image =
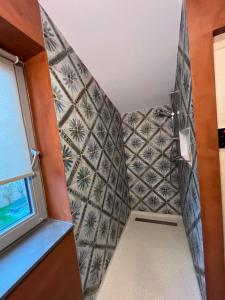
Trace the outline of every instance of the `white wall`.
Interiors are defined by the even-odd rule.
[[[45,9],[85,64],[120,111],[125,112],[169,103],[169,92],[173,90],[175,74],[180,17],[181,5],[181,0],[86,0],[39,0]]]

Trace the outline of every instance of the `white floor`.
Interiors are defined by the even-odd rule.
[[[201,298],[187,241],[182,220],[180,216],[165,215],[141,212],[132,212],[129,220],[123,233],[114,255],[106,273],[98,293],[97,300],[200,300]],[[179,223],[177,227],[165,225],[139,222],[133,220],[137,217],[175,222]]]

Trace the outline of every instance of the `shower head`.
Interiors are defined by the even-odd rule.
[[[169,93],[170,96],[175,95],[179,95],[180,93],[180,91],[179,90],[175,90]]]
[[[161,108],[157,108],[154,113],[156,113],[154,114],[158,117],[169,117],[169,118],[174,116],[174,112],[166,110],[166,109]]]

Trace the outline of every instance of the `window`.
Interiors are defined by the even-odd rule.
[[[0,50],[0,251],[6,247],[37,225],[47,217],[46,210],[43,187],[40,170],[33,129],[28,96],[24,76],[22,63],[18,62],[18,58],[1,49]]]

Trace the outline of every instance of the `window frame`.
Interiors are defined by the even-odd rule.
[[[34,175],[30,177],[24,177],[28,179],[29,183],[31,198],[32,199],[31,204],[33,213],[24,218],[11,226],[5,230],[0,234],[0,252],[5,249],[22,236],[27,233],[47,218],[47,213],[45,195],[41,172],[40,163],[39,158],[37,158],[35,165],[33,169]],[[13,63],[19,96],[21,111],[28,143],[29,149],[37,149],[35,138],[35,133],[33,124],[32,119],[32,115],[30,107],[30,103],[28,91],[25,79],[23,63],[15,63],[15,61],[18,62],[18,58],[13,56],[0,48],[0,59],[7,59]],[[29,156],[32,162],[32,155]]]

